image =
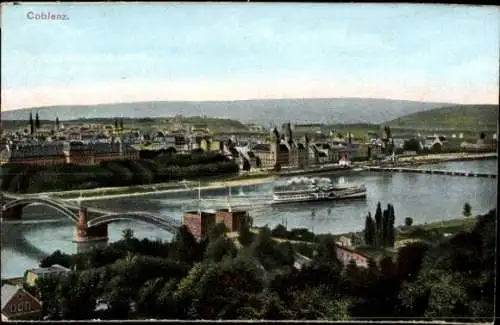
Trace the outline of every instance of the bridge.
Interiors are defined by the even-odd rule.
[[[169,216],[158,216],[149,212],[135,211],[137,212],[129,212],[111,211],[88,207],[53,198],[33,195],[20,195],[2,192],[0,198],[2,210],[2,220],[17,220],[22,218],[23,208],[35,204],[43,205],[51,208],[70,219],[75,224],[76,228],[74,236],[74,241],[78,243],[99,241],[102,242],[107,242],[108,238],[108,224],[122,220],[127,220],[138,221],[150,224],[171,233],[176,234],[178,229],[182,224],[180,221]]]
[[[370,166],[366,166],[364,169],[371,171],[392,172],[399,172],[416,173],[435,174],[456,176],[471,177],[492,178],[496,178],[498,174],[488,173],[484,173],[465,171],[456,171],[442,170],[420,169],[415,168],[393,167],[386,167]]]

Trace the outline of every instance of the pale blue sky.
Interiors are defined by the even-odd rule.
[[[84,104],[104,102],[147,100],[192,100],[319,97],[371,97],[471,103],[489,103],[498,101],[498,75],[500,22],[498,8],[439,5],[351,4],[164,4],[102,4],[44,5],[27,4],[4,7],[2,15],[2,75],[3,109],[59,104]],[[26,18],[29,12],[66,14],[69,19],[62,21],[39,21]]]

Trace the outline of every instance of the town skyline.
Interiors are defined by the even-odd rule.
[[[489,104],[498,102],[498,56],[499,33],[493,26],[498,26],[499,18],[496,8],[434,5],[384,5],[340,4],[336,5],[240,4],[168,4],[158,5],[23,4],[19,6],[3,6],[2,89],[2,111],[31,107],[155,101],[215,101],[261,99],[320,98],[375,98],[465,104]],[[35,13],[50,13],[67,16],[65,20],[35,20]]]

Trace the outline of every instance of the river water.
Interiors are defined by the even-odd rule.
[[[470,202],[473,214],[484,213],[496,207],[497,193],[497,179],[409,173],[359,172],[340,176],[330,175],[335,181],[340,181],[364,184],[367,188],[367,198],[349,201],[271,206],[268,203],[271,198],[273,183],[232,188],[230,197],[231,207],[248,207],[256,226],[268,225],[272,227],[280,223],[286,223],[289,228],[307,228],[317,233],[341,233],[360,230],[364,225],[365,217],[369,211],[374,214],[377,202],[381,202],[384,208],[388,203],[394,204],[396,224],[403,224],[405,217],[412,217],[415,223],[422,223],[460,218],[464,202]],[[77,249],[72,241],[74,226],[69,219],[40,206],[26,207],[22,221],[10,221],[2,223],[2,264],[1,271],[2,277],[22,276],[27,268],[36,267],[42,257],[58,249],[68,253],[74,253]],[[156,194],[147,196],[94,201],[88,205],[109,209],[147,211],[180,219],[183,211],[194,209],[198,206],[197,191]],[[109,225],[109,233],[110,241],[117,241],[122,235],[122,231],[127,228],[132,228],[136,237],[143,238],[171,240],[172,235],[151,225],[137,222],[125,221]],[[497,173],[498,160],[479,160],[473,161],[440,163],[427,166],[427,168],[479,172]],[[227,206],[228,189],[217,190],[202,190],[200,205],[203,209]]]

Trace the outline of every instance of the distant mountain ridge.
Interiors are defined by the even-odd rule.
[[[55,120],[56,116],[61,120],[71,120],[86,117],[100,118],[109,117],[127,117],[131,118],[154,117],[167,117],[176,115],[217,117],[238,120],[245,123],[252,122],[263,124],[267,126],[271,123],[277,124],[289,121],[296,123],[325,123],[330,124],[343,123],[369,123],[378,124],[409,114],[455,104],[446,103],[364,98],[330,98],[318,99],[284,99],[262,100],[210,101],[158,101],[86,105],[79,106],[75,105],[54,106],[18,109],[1,113],[1,118],[7,120],[19,120],[28,119],[29,112],[38,112],[41,119]]]

